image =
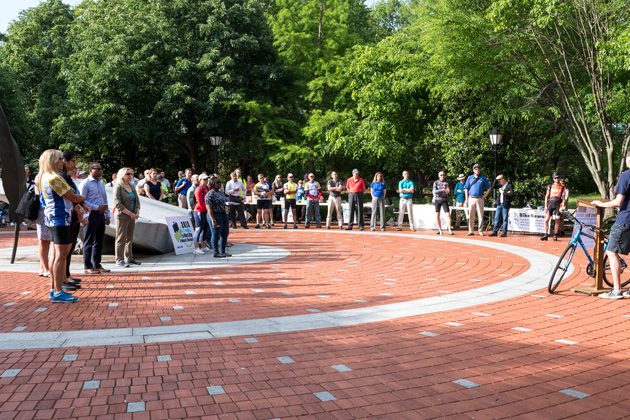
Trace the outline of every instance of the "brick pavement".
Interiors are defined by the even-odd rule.
[[[557,295],[550,296],[543,290],[504,301],[462,309],[333,329],[168,343],[0,352],[0,418],[194,418],[220,416],[243,419],[308,417],[357,418],[430,418],[434,417],[489,418],[511,417],[536,418],[564,418],[573,416],[619,418],[628,416],[630,405],[626,396],[630,385],[625,354],[630,336],[623,323],[630,321],[627,301],[609,301],[575,294],[567,290],[589,280],[576,263],[576,270]],[[233,240],[288,248],[293,255],[283,260],[258,266],[242,266],[190,272],[84,277],[85,288],[77,305],[52,305],[45,297],[47,283],[33,274],[0,274],[1,291],[0,305],[2,333],[22,327],[24,332],[115,327],[174,325],[300,314],[316,309],[325,312],[453,293],[507,280],[529,269],[527,261],[516,255],[478,247],[476,241],[509,243],[558,255],[567,241],[541,243],[536,237],[477,238],[464,245],[421,239],[429,233],[408,234],[419,239],[367,233],[359,235],[281,231],[246,232],[237,230]],[[178,303],[185,309],[172,309]]]

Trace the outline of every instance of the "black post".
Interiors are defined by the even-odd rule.
[[[494,188],[496,182],[497,170],[497,149],[498,145],[494,144],[496,145],[493,145],[494,149],[494,174],[492,183],[493,189],[493,194],[494,206],[496,209],[497,205],[496,188]]]
[[[19,240],[19,235],[22,221],[22,217],[14,213],[13,215],[13,219],[15,223],[14,240],[13,248],[12,251],[12,255],[10,263],[14,264],[17,249]]]

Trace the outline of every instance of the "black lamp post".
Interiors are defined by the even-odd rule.
[[[214,152],[213,167],[213,173],[217,173],[218,169],[218,149],[222,141],[222,136],[210,136],[210,141],[212,148]]]
[[[492,130],[489,136],[492,145],[494,150],[494,175],[492,183],[493,187],[495,185],[497,173],[497,149],[502,140],[502,135],[496,128]],[[496,189],[493,188],[493,194],[495,208],[497,204],[496,197]]]

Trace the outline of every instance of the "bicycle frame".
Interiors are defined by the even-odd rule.
[[[575,235],[570,242],[570,246],[572,244],[579,245],[583,252],[587,258],[590,267],[594,267],[595,263],[589,252],[582,241],[581,236],[583,235],[591,239],[595,239],[593,236],[583,232],[583,226],[581,223],[578,231]],[[606,252],[607,247],[608,243],[608,239],[605,239],[603,252]]]

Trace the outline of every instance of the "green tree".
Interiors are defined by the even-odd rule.
[[[19,133],[16,138],[24,154],[31,157],[47,147],[58,145],[58,140],[51,135],[55,120],[65,111],[66,85],[60,75],[60,67],[70,53],[67,36],[73,21],[72,9],[58,0],[47,0],[36,7],[24,10],[15,21],[10,24],[6,36],[6,40],[0,46],[0,57],[5,76],[10,78],[12,87],[8,89],[15,97],[11,99],[6,99],[13,130]]]
[[[112,156],[116,164],[129,163],[130,158],[137,165],[147,166],[160,162],[170,162],[173,168],[191,164],[196,170],[209,169],[211,160],[209,137],[218,134],[225,138],[221,151],[224,155],[248,157],[255,152],[261,129],[248,116],[246,103],[264,104],[272,101],[277,72],[271,34],[262,11],[255,1],[185,0],[167,1],[113,0],[109,2],[91,2],[81,11],[72,32],[71,40],[75,51],[64,67],[64,75],[67,81],[71,111],[57,126],[59,133],[95,156]]]
[[[536,122],[545,117],[557,121],[566,133],[587,166],[600,193],[607,198],[613,193],[615,178],[620,168],[620,154],[627,149],[630,135],[627,129],[628,115],[611,105],[622,102],[622,98],[627,96],[628,74],[604,59],[607,46],[616,44],[627,29],[627,1],[575,0],[552,3],[534,0],[502,0],[471,2],[460,0],[430,0],[421,5],[417,24],[420,28],[422,45],[429,54],[434,76],[433,87],[446,99],[457,100],[465,96],[476,98],[478,114],[485,114],[486,130],[493,124],[508,125],[518,120]]]

